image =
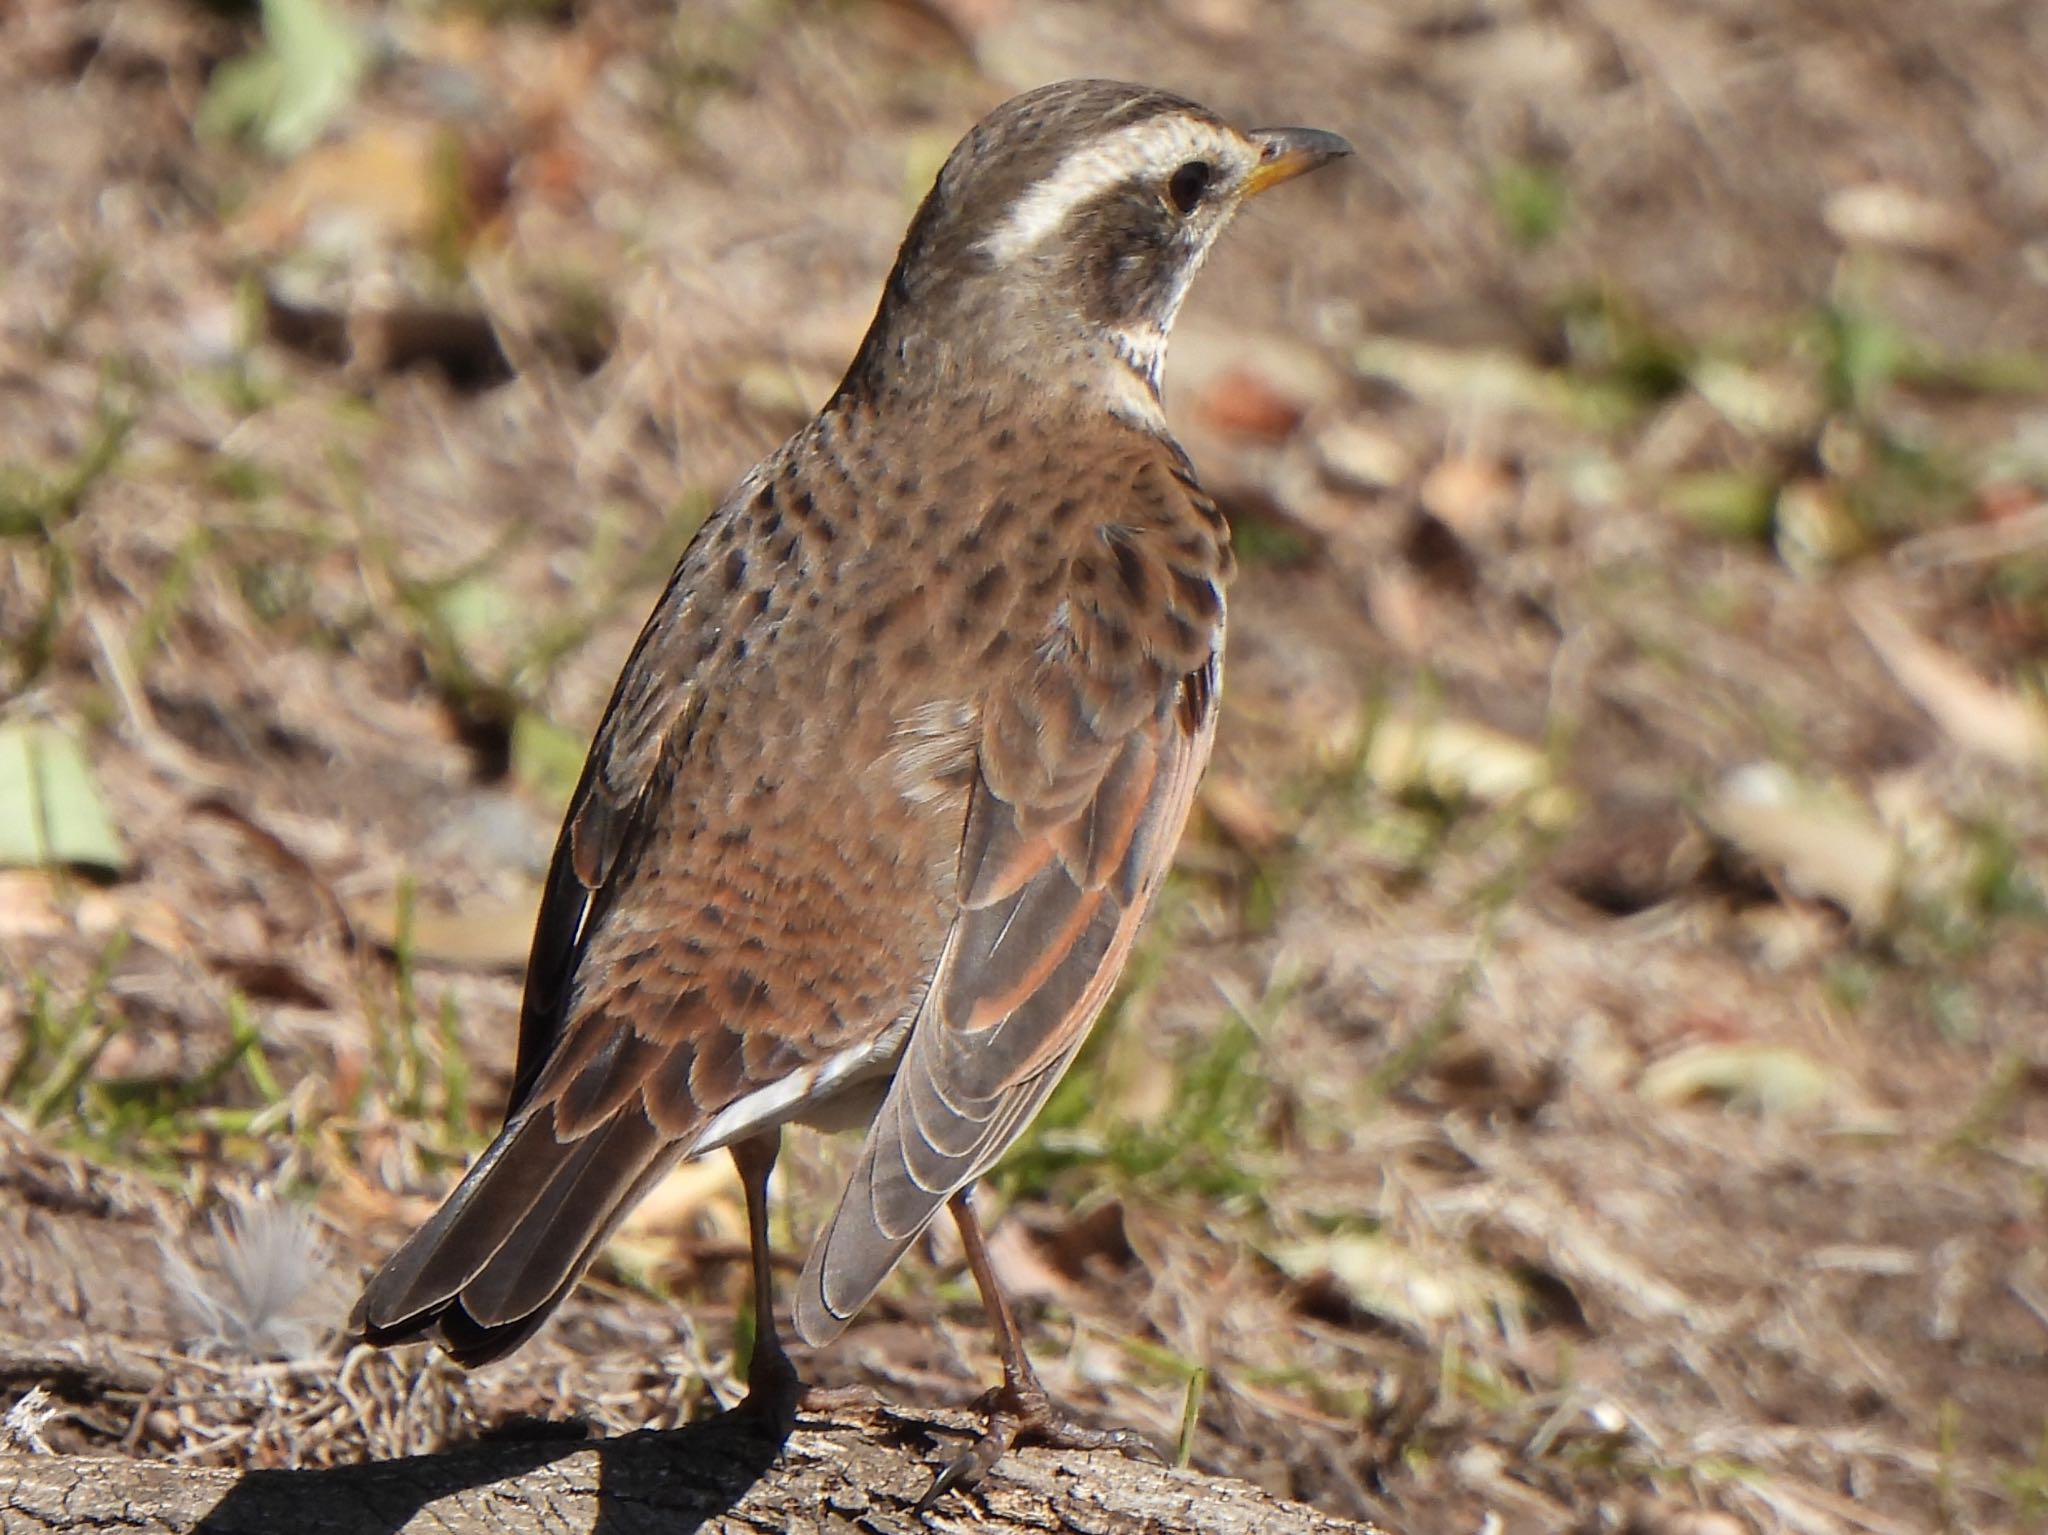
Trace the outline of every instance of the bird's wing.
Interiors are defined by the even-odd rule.
[[[561,1043],[571,1015],[569,991],[603,910],[619,892],[619,858],[637,828],[659,809],[662,766],[685,753],[702,710],[703,689],[692,681],[678,686],[648,654],[674,645],[674,632],[689,621],[691,602],[681,567],[627,660],[594,740],[561,829],[544,886],[524,988],[515,1069],[505,1118],[517,1117]]]
[[[1214,735],[1223,611],[1216,572],[1145,558],[1138,541],[1109,538],[1105,544],[1106,602],[1091,608],[1089,570],[1078,562],[1064,630],[1039,651],[1031,675],[990,694],[983,708],[977,778],[970,792],[958,877],[958,913],[891,1084],[832,1219],[813,1246],[798,1291],[795,1316],[798,1332],[814,1346],[838,1334],[948,1198],[992,1165],[1029,1122],[1079,1048],[1128,957],[1135,933],[1171,859]],[[1144,614],[1155,633],[1129,633],[1134,614]]]

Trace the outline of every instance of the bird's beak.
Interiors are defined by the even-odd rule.
[[[1352,146],[1342,137],[1325,131],[1302,128],[1273,128],[1253,131],[1248,138],[1260,147],[1261,159],[1246,179],[1245,196],[1253,195],[1313,170],[1334,159],[1352,154]]]

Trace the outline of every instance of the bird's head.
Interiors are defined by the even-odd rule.
[[[1246,198],[1351,152],[1336,134],[1294,127],[1241,132],[1199,105],[1174,95],[1116,81],[1080,80],[1049,85],[1012,99],[985,118],[955,147],[910,227],[851,383],[878,364],[907,384],[917,373],[978,382],[992,375],[1068,379],[1076,387],[1105,389],[1112,400],[1130,400],[1134,376],[1155,403],[1167,333],[1192,280],[1216,238]]]

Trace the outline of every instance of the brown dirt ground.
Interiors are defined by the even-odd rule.
[[[2048,9],[2026,0],[1250,0],[633,3],[362,8],[379,60],[319,149],[284,162],[194,132],[212,73],[258,39],[250,16],[165,0],[27,0],[0,27],[0,713],[79,732],[131,861],[115,877],[0,870],[0,1062],[54,1018],[51,1048],[9,1073],[0,1134],[0,1401],[45,1382],[61,1399],[52,1444],[225,1464],[315,1463],[441,1445],[522,1412],[661,1425],[729,1397],[740,1214],[722,1167],[671,1184],[540,1342],[472,1378],[432,1360],[331,1355],[352,1288],[480,1140],[505,1080],[526,922],[570,766],[666,566],[706,504],[815,402],[856,340],[917,190],[958,132],[1013,89],[1074,73],[1150,79],[1240,117],[1336,127],[1359,157],[1247,215],[1195,292],[1168,372],[1174,417],[1244,544],[1219,755],[1163,914],[1100,1046],[999,1186],[1002,1254],[1056,1393],[1171,1441],[1197,1364],[1207,1370],[1193,1460],[1398,1529],[1889,1532],[2040,1528],[2048,1509],[2048,1062],[2037,1012],[2048,948],[2040,670],[2047,651]],[[908,1397],[968,1398],[992,1366],[958,1256],[936,1241],[811,1373]],[[822,1209],[838,1147],[798,1146],[784,1176],[792,1253]],[[49,1057],[78,1036],[104,1044],[75,1087]]]

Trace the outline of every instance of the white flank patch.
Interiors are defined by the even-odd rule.
[[[802,1117],[806,1108],[833,1097],[885,1069],[899,1053],[910,1030],[910,1020],[901,1021],[870,1042],[844,1050],[813,1066],[744,1095],[714,1116],[684,1154],[693,1157],[723,1147],[767,1127]]]
[[[1030,251],[1059,230],[1076,208],[1112,189],[1149,174],[1163,183],[1175,169],[1191,160],[1207,160],[1219,167],[1239,167],[1247,152],[1234,135],[1214,125],[1171,113],[1143,120],[1068,155],[1051,172],[1028,190],[983,245],[997,263],[1007,263]]]

